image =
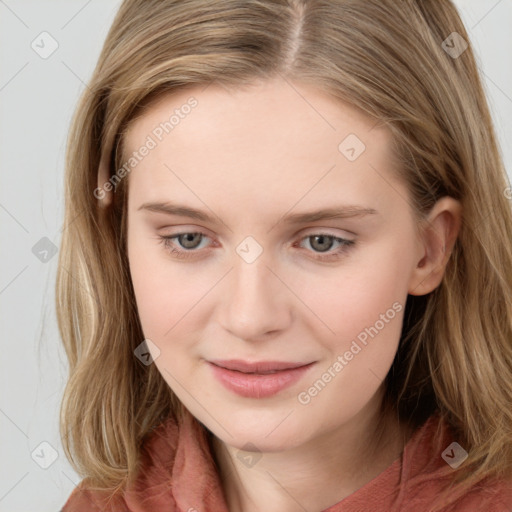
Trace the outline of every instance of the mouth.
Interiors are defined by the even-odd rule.
[[[269,361],[249,362],[241,360],[217,360],[208,362],[217,380],[229,390],[241,396],[251,398],[263,398],[272,396],[298,382],[315,363]]]

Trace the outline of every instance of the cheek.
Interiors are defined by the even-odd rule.
[[[337,272],[333,272],[330,279],[325,279],[322,293],[318,290],[313,301],[315,310],[319,312],[321,317],[336,335],[337,342],[342,346],[378,322],[377,327],[392,338],[400,336],[401,322],[396,318],[398,313],[404,309],[407,296],[411,256],[404,243],[400,249],[390,239],[353,255],[351,260]],[[386,325],[383,330],[382,321]],[[310,290],[316,288],[309,286]]]
[[[331,427],[354,416],[377,392],[388,372],[397,351],[402,326],[407,294],[407,281],[402,261],[397,261],[397,251],[380,251],[380,256],[369,261],[338,279],[330,281],[328,298],[318,296],[317,304],[325,314],[325,322],[335,333],[315,338],[323,343],[325,357],[317,371],[303,385],[297,398],[304,414],[316,411],[322,416],[325,427]],[[336,408],[331,407],[333,403],[338,404]]]
[[[205,283],[201,283],[195,276],[185,271],[185,266],[169,260],[166,255],[164,246],[159,244],[158,240],[138,232],[134,229],[129,235],[127,243],[131,277],[140,320],[145,336],[151,339],[160,340],[177,330],[186,323],[180,320],[191,310],[201,297],[207,291]]]

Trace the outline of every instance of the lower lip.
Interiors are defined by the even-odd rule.
[[[269,374],[249,374],[220,367],[210,363],[210,365],[216,378],[228,389],[241,396],[252,398],[266,398],[274,395],[298,382],[313,365],[314,363],[297,368],[284,370]]]

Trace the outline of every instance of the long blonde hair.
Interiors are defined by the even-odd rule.
[[[399,160],[398,173],[408,186],[416,214],[421,219],[441,196],[453,196],[463,204],[463,225],[440,286],[427,296],[408,298],[398,353],[386,380],[386,406],[393,408],[403,420],[417,426],[432,412],[438,411],[451,427],[470,457],[453,475],[459,489],[486,478],[509,476],[512,468],[512,218],[505,173],[471,45],[459,55],[450,54],[443,42],[454,31],[469,44],[469,38],[455,8],[450,0],[125,0],[114,20],[93,75],[76,111],[69,137],[66,170],[66,209],[57,280],[57,311],[59,328],[69,361],[69,376],[61,408],[61,435],[65,451],[77,472],[98,488],[120,489],[136,476],[140,445],[153,426],[169,417],[179,417],[180,404],[155,366],[143,366],[133,353],[144,338],[137,312],[125,249],[125,179],[120,182],[111,205],[101,208],[95,193],[99,167],[106,166],[111,176],[119,168],[124,130],[153,97],[189,86],[214,82],[233,88],[254,80],[278,77],[312,84],[388,125]]]

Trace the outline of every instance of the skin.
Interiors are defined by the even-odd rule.
[[[313,87],[276,79],[229,91],[216,85],[197,87],[162,96],[131,124],[125,139],[127,156],[141,146],[154,128],[194,95],[199,104],[129,173],[128,219],[128,257],[143,334],[160,350],[151,349],[159,371],[187,409],[214,434],[214,455],[230,510],[259,511],[319,510],[329,507],[358,489],[388,467],[400,454],[410,433],[392,417],[378,418],[384,380],[397,350],[407,294],[427,294],[439,285],[460,225],[460,204],[450,198],[442,198],[431,211],[423,229],[419,229],[409,202],[407,188],[394,176],[389,131],[351,107]],[[315,363],[299,382],[269,398],[243,398],[226,389],[214,376],[207,361],[214,359],[270,360]],[[298,394],[308,390],[366,328],[373,325],[395,302],[403,307],[308,404],[299,403]],[[354,204],[377,212],[353,217],[292,224],[282,221],[284,215]],[[145,203],[170,201],[198,209],[218,217],[214,223],[139,208]],[[193,256],[183,260],[170,253],[159,237],[200,231],[207,236],[197,239]],[[367,147],[353,162],[337,149],[348,134],[355,134]],[[327,239],[328,254],[341,254],[321,262],[322,249],[310,236],[320,233],[355,241],[353,246],[342,247],[333,239]],[[247,236],[252,236],[264,251],[250,264],[235,251]],[[378,450],[369,451],[376,424],[384,426]],[[239,454],[248,450],[259,457],[251,467],[243,463]],[[169,246],[188,251],[175,237]]]

